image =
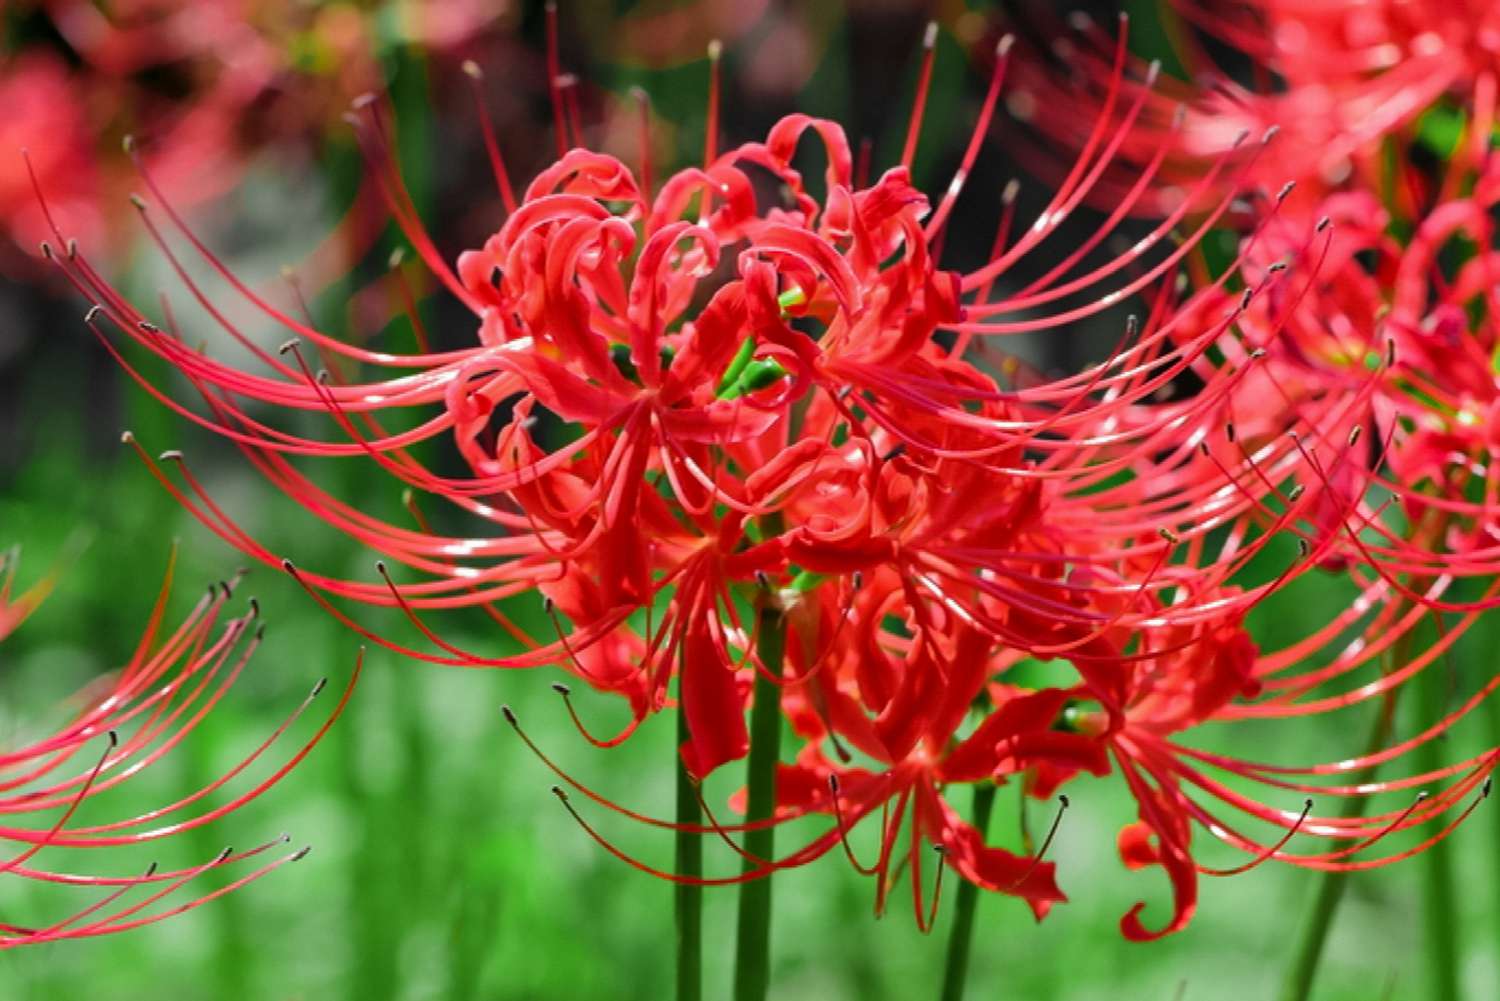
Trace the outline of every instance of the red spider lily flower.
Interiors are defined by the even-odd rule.
[[[1451,102],[1472,116],[1472,126],[1453,153],[1459,162],[1475,167],[1485,160],[1495,117],[1500,45],[1500,15],[1484,0],[1457,3],[1347,0],[1309,5],[1277,0],[1236,0],[1230,4],[1206,5],[1197,0],[1175,0],[1173,5],[1185,22],[1218,43],[1208,47],[1190,30],[1174,33],[1192,83],[1163,78],[1152,88],[1131,88],[1135,127],[1122,143],[1118,159],[1126,166],[1098,187],[1099,205],[1112,206],[1132,190],[1140,169],[1160,180],[1140,198],[1138,211],[1148,214],[1170,211],[1207,168],[1225,159],[1245,160],[1234,148],[1240,133],[1260,134],[1273,127],[1284,133],[1279,155],[1233,174],[1244,190],[1273,190],[1295,181],[1301,206],[1309,208],[1334,191],[1376,187],[1384,141],[1403,153],[1411,145],[1410,126],[1441,102]],[[1088,19],[1074,18],[1072,34],[1059,31],[1052,56],[1036,55],[1020,61],[1013,108],[1042,132],[1074,149],[1084,136],[1078,124],[1113,97],[1110,69],[1113,39]],[[1225,47],[1250,60],[1252,81],[1247,87],[1243,71],[1226,69],[1220,54]],[[1065,82],[1047,63],[1060,61],[1068,70]]]
[[[892,446],[1041,479],[1076,480],[1080,491],[1148,457],[1212,407],[1246,366],[1209,371],[1208,390],[1178,405],[1150,406],[1161,389],[1194,365],[1235,319],[1171,347],[1170,294],[1105,365],[1057,383],[1003,391],[960,356],[974,338],[1052,329],[1102,311],[1124,297],[1168,280],[1187,252],[1182,245],[1147,263],[1182,216],[1172,216],[1118,261],[1079,274],[1077,264],[1119,218],[1018,295],[987,302],[993,282],[1048,239],[1101,175],[1116,147],[1102,119],[1095,143],[1037,223],[977,270],[960,275],[939,269],[930,250],[953,210],[992,111],[1005,64],[1001,59],[961,170],[932,215],[899,166],[866,189],[852,190],[851,153],[838,126],[793,115],[761,143],[748,144],[670,178],[652,200],[623,163],[577,149],[534,181],[497,235],[450,270],[417,222],[388,156],[389,135],[374,103],[366,102],[360,127],[394,212],[428,266],[478,316],[478,347],[404,357],[345,345],[274,307],[208,258],[239,293],[330,359],[418,370],[412,375],[356,385],[315,377],[295,342],[289,359],[274,358],[210,305],[225,332],[249,346],[274,374],[268,377],[235,370],[187,348],[106,286],[80,254],[56,260],[96,303],[89,320],[104,319],[183,370],[210,398],[211,418],[168,404],[252,450],[258,466],[334,523],[436,579],[394,588],[301,574],[306,583],[342,596],[421,609],[485,602],[532,587],[555,563],[600,553],[600,597],[606,609],[646,598],[645,570],[630,546],[643,505],[642,471],[661,476],[684,507],[716,503],[757,515],[714,457],[717,449],[752,465],[790,446],[784,416],[805,397],[826,413],[825,440],[843,423],[879,431]],[[515,535],[494,539],[440,539],[372,521],[322,495],[282,457],[295,454],[368,455],[405,484],[443,497]],[[238,397],[330,413],[350,442],[317,441],[289,435],[248,416]],[[436,476],[410,457],[409,446],[452,430],[475,472],[470,480]],[[789,161],[800,135],[816,131],[828,155],[826,206],[814,201]],[[697,317],[684,314],[725,247],[740,243],[737,278],[721,283]],[[390,433],[374,422],[375,413],[437,403],[445,411],[415,428]],[[526,430],[541,419],[567,421],[576,436],[566,446],[543,452]],[[749,170],[768,171],[785,186],[788,208],[758,206]],[[273,563],[211,504],[193,503],[233,543]],[[1194,518],[1188,510],[1131,527],[1143,535]],[[519,511],[479,497],[550,498],[547,510],[521,502]],[[451,556],[500,559],[487,569],[454,565]],[[1026,470],[1025,447],[1050,455],[1042,470]],[[1034,311],[1083,298],[1084,304],[1039,317]],[[539,663],[559,652],[555,646],[514,662]],[[946,350],[935,339],[956,330],[960,344]],[[679,218],[698,203],[698,221]],[[1120,496],[1106,491],[1096,509]]]
[[[778,800],[783,816],[801,816],[812,809],[834,815],[841,835],[878,809],[881,814],[881,848],[874,864],[861,866],[845,842],[851,863],[877,880],[876,909],[883,910],[895,860],[909,866],[918,925],[925,928],[921,851],[924,841],[942,849],[942,861],[975,885],[1025,898],[1039,920],[1056,903],[1066,899],[1055,883],[1055,864],[986,845],[982,833],[963,821],[941,795],[948,784],[1003,779],[1007,762],[1019,773],[1028,752],[1017,748],[1050,728],[1069,694],[1061,688],[1006,695],[961,741],[954,738],[994,672],[992,638],[957,617],[903,606],[902,583],[888,570],[868,581],[854,601],[853,623],[833,625],[834,638],[812,663],[803,657],[788,682],[787,713],[808,742],[794,766],[782,766],[778,778]],[[879,627],[887,616],[904,612],[910,637],[897,637]],[[850,766],[850,747],[878,762],[878,772]],[[904,822],[910,821],[910,834],[904,856],[896,848]],[[832,761],[821,748],[826,741],[836,752]]]
[[[136,446],[152,473],[218,536],[258,561],[284,565],[327,610],[379,644],[426,662],[497,669],[561,665],[590,686],[628,699],[633,719],[619,735],[587,738],[608,748],[675,699],[687,726],[681,759],[695,780],[748,753],[753,678],[773,679],[807,747],[783,774],[777,815],[736,824],[674,824],[631,811],[558,772],[597,804],[658,827],[720,837],[748,863],[745,873],[717,880],[663,871],[623,853],[575,811],[592,837],[633,866],[687,883],[737,883],[811,861],[845,843],[850,826],[883,811],[876,902],[907,866],[923,926],[922,843],[934,844],[965,879],[1025,899],[1039,916],[1062,898],[1051,862],[986,845],[943,799],[957,784],[1020,779],[1049,795],[1076,774],[1118,768],[1141,807],[1122,847],[1127,864],[1164,864],[1177,892],[1170,932],[1186,924],[1197,888],[1188,832],[1194,821],[1257,859],[1287,856],[1217,822],[1199,793],[1284,829],[1353,842],[1307,861],[1331,864],[1451,807],[1494,763],[1487,757],[1417,781],[1464,775],[1433,801],[1398,817],[1306,824],[1201,777],[1177,734],[1216,719],[1316,713],[1381,696],[1441,655],[1447,636],[1388,678],[1347,695],[1297,700],[1374,662],[1436,608],[1439,592],[1407,582],[1428,569],[1419,539],[1385,554],[1355,544],[1369,512],[1364,469],[1342,467],[1280,432],[1357,420],[1392,363],[1385,355],[1345,394],[1251,418],[1253,449],[1223,432],[1276,378],[1267,367],[1308,292],[1296,268],[1249,267],[1233,292],[1231,270],[1184,302],[1176,280],[1199,238],[1225,217],[1269,136],[1223,154],[1146,235],[1103,265],[1085,264],[1151,188],[1148,169],[1089,237],[1057,251],[1060,223],[1102,189],[1150,99],[1127,81],[1124,39],[1113,42],[1106,97],[1074,163],[1036,221],[1013,235],[1014,201],[1007,195],[992,254],[966,271],[944,268],[940,243],[987,135],[1008,63],[1009,43],[999,45],[981,112],[952,183],[934,204],[909,175],[927,89],[921,85],[901,160],[871,181],[836,123],[793,114],[758,141],[718,152],[717,75],[710,91],[705,161],[654,184],[646,135],[638,168],[584,147],[583,115],[563,89],[554,33],[548,61],[560,158],[516,195],[490,124],[481,122],[506,220],[481,246],[449,260],[422,225],[394,162],[391,126],[378,97],[361,100],[351,116],[389,209],[427,270],[473,317],[473,344],[434,352],[413,309],[414,355],[341,342],[247,287],[184,224],[144,160],[142,220],[214,327],[249,350],[256,364],[239,368],[207,354],[170,309],[153,321],[110,285],[54,224],[57,267],[92,303],[86,322],[118,361],[166,406],[235,442],[259,472],[318,517],[382,554],[379,582],[331,577],[286,562],[247,534],[174,452],[175,477]],[[441,499],[483,529],[462,537],[433,531],[413,500],[414,527],[385,522],[322,490],[293,460],[363,455],[412,492]],[[1280,652],[1258,656],[1242,625],[1266,600],[1343,560],[1364,593],[1338,621]],[[1005,336],[1062,330],[1138,295],[1147,305],[1106,359],[1075,374],[1043,379],[993,347]],[[160,216],[247,306],[294,338],[268,351],[180,263]],[[460,648],[427,622],[434,611],[480,607],[524,648],[508,655]],[[832,825],[782,858],[757,857],[732,836],[818,813]],[[134,350],[164,358],[202,395],[206,412],[177,401],[131,366]],[[375,634],[344,609],[347,602],[400,606],[424,645]],[[1068,661],[1079,683],[1029,688],[1004,678],[1024,658]],[[506,615],[501,599],[539,592],[556,634],[533,638]],[[788,622],[785,667],[761,662],[754,606]],[[1260,262],[1282,231],[1270,198],[1235,262]],[[469,470],[450,476],[422,464],[413,447],[451,437]],[[261,407],[326,415],[335,439],[284,431]],[[1279,767],[1221,758],[1210,764],[1280,789]],[[821,197],[793,163],[809,139],[824,163]],[[411,301],[399,264],[382,288]],[[1123,924],[1130,937],[1152,938],[1136,909]],[[1274,548],[1290,535],[1303,545],[1291,560]],[[1016,279],[1020,263],[1043,263],[1038,278]],[[1334,647],[1353,628],[1363,644]],[[849,746],[874,763],[855,768]]]
[[[199,726],[241,675],[261,639],[255,603],[240,617],[224,618],[234,583],[212,586],[175,630],[163,629],[173,570],[169,570],[138,646],[126,666],[82,693],[78,710],[55,730],[0,752],[0,839],[16,847],[0,864],[0,873],[48,884],[101,891],[99,899],[59,919],[29,926],[8,918],[0,922],[0,949],[129,931],[189,911],[306,856],[308,848],[275,855],[290,840],[286,835],[246,850],[227,849],[213,860],[180,870],[162,870],[154,864],[142,874],[120,876],[73,873],[37,867],[44,852],[59,848],[111,848],[147,844],[201,827],[248,805],[275,786],[313,749],[343,711],[359,673],[358,663],[346,690],[324,722],[298,750],[252,786],[212,809],[183,813],[252,769],[296,722],[325,685],[322,681],[265,740],[218,778],[180,799],[132,816],[82,825],[74,819],[83,803],[101,800],[167,755]],[[14,551],[0,565],[0,637],[19,624],[52,586],[51,576],[13,599]],[[256,859],[251,871],[210,892],[181,901],[179,891],[202,874]]]

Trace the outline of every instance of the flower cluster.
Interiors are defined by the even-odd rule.
[[[262,637],[254,598],[242,615],[226,617],[236,580],[211,586],[176,628],[164,628],[173,572],[170,567],[139,642],[127,664],[79,694],[77,709],[54,728],[0,753],[0,810],[7,819],[0,838],[14,848],[0,865],[0,875],[96,892],[90,904],[41,923],[24,924],[9,915],[0,924],[0,949],[78,939],[130,930],[190,911],[307,855],[308,847],[282,854],[288,835],[239,851],[229,848],[210,860],[183,869],[163,869],[152,863],[144,872],[128,875],[96,875],[39,867],[57,849],[110,849],[149,844],[202,827],[244,807],[278,784],[314,748],[341,713],[353,689],[353,678],[332,712],[303,745],[248,787],[210,807],[216,794],[265,769],[267,754],[296,723],[325,686],[321,680],[274,732],[217,778],[175,800],[131,816],[81,824],[80,808],[109,798],[188,739],[244,672]],[[50,575],[21,594],[12,594],[17,557],[14,549],[0,558],[0,640],[12,632],[34,612],[55,582]],[[211,890],[184,899],[181,890],[205,874],[253,861],[248,870]]]
[[[1213,722],[1299,719],[1384,699],[1436,660],[1488,604],[1444,597],[1455,576],[1492,576],[1493,505],[1463,493],[1475,477],[1484,421],[1460,444],[1449,437],[1489,403],[1491,342],[1479,337],[1475,388],[1432,388],[1421,375],[1420,346],[1449,336],[1471,299],[1493,293],[1483,253],[1433,303],[1425,285],[1402,300],[1401,265],[1425,274],[1434,242],[1484,216],[1452,210],[1400,259],[1364,269],[1363,251],[1388,252],[1368,211],[1365,232],[1311,224],[1283,196],[1257,199],[1237,260],[1193,289],[1183,279],[1200,240],[1285,162],[1262,155],[1273,130],[1238,134],[1127,249],[1095,263],[1157,195],[1159,156],[1115,196],[1098,228],[1075,244],[1062,224],[1113,185],[1140,138],[1153,81],[1133,77],[1122,36],[1103,55],[1102,100],[1073,162],[1033,222],[1019,228],[1014,188],[1006,190],[990,255],[968,266],[947,266],[941,243],[986,140],[1012,55],[1008,38],[995,49],[985,98],[953,182],[933,201],[911,179],[933,53],[932,34],[902,157],[876,176],[836,123],[792,114],[761,140],[718,151],[718,77],[709,94],[704,162],[654,180],[647,135],[637,166],[589,148],[575,106],[559,97],[555,37],[549,55],[561,156],[515,196],[499,145],[483,122],[505,220],[483,244],[449,259],[425,230],[394,163],[392,127],[379,98],[360,101],[351,117],[392,215],[429,271],[472,315],[468,346],[433,351],[417,311],[408,314],[419,352],[400,354],[335,339],[244,284],[186,227],[144,158],[146,225],[175,265],[167,221],[236,298],[293,339],[269,350],[179,266],[208,322],[249,350],[257,366],[237,367],[199,349],[200,336],[170,312],[153,320],[109,285],[60,229],[48,254],[91,304],[86,321],[105,347],[163,403],[234,442],[264,477],[316,516],[380,553],[379,580],[346,579],[297,565],[256,542],[173,454],[177,474],[139,451],[162,484],[229,545],[292,574],[321,605],[376,643],[428,663],[513,669],[549,666],[630,706],[632,722],[615,736],[593,735],[558,684],[586,740],[609,749],[666,709],[679,714],[681,765],[695,783],[738,759],[751,758],[745,821],[659,820],[612,802],[553,767],[592,802],[640,821],[725,841],[745,863],[738,877],[662,871],[624,853],[558,789],[566,805],[599,842],[636,867],[695,884],[747,882],[841,849],[876,884],[877,907],[905,873],[919,924],[927,926],[929,864],[1026,902],[1039,918],[1065,897],[1045,846],[995,846],[952,805],[958,790],[1013,782],[1047,800],[1080,775],[1117,776],[1138,804],[1117,845],[1126,867],[1161,866],[1172,884],[1171,912],[1148,922],[1139,903],[1121,919],[1125,936],[1142,941],[1182,929],[1194,912],[1200,875],[1231,875],[1273,858],[1323,870],[1371,868],[1445,837],[1487,790],[1495,751],[1375,782],[1368,774],[1442,735],[1495,686],[1410,739],[1323,764],[1247,760],[1200,747],[1191,737]],[[389,523],[320,488],[299,459],[362,455],[413,495],[438,498],[486,530],[450,535],[433,529],[414,498],[412,525]],[[1003,348],[1008,336],[1059,336],[1126,303],[1139,304],[1109,356],[1074,373],[1050,377]],[[1278,647],[1249,628],[1264,603],[1324,589],[1329,572],[1348,575],[1359,594],[1335,619]],[[432,623],[437,612],[481,608],[519,652],[461,647]],[[180,402],[131,367],[136,350],[163,358],[202,395],[203,409]],[[348,603],[399,606],[422,637],[417,644],[370,630]],[[780,857],[760,853],[748,836],[811,817],[820,831]],[[319,439],[265,419],[266,407],[325,415],[333,434]],[[416,447],[437,438],[457,443],[462,476],[425,464]],[[1411,804],[1368,814],[1328,804],[1421,788]],[[552,629],[534,636],[507,610],[535,594]],[[1241,853],[1225,868],[1201,861],[1195,829]],[[879,853],[862,863],[847,836],[862,825],[878,828]],[[1407,428],[1400,400],[1431,401],[1427,417]],[[1411,527],[1399,529],[1383,488],[1404,502]],[[1382,280],[1393,270],[1399,303],[1386,313]],[[1462,620],[1427,635],[1428,618],[1452,611]],[[780,754],[784,720],[797,750]]]

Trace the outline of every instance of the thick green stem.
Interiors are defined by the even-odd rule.
[[[757,656],[770,677],[757,672],[750,726],[750,749],[747,780],[748,794],[747,821],[753,822],[771,817],[775,807],[775,781],[781,741],[781,679],[785,642],[784,619],[775,595],[766,593],[759,598]],[[764,1001],[768,994],[770,966],[771,882],[769,876],[743,882],[739,894],[734,1001]],[[747,832],[744,842],[746,853],[753,858],[768,859],[774,856],[774,827],[767,826]],[[745,872],[757,867],[750,857],[744,861]]]
[[[1310,997],[1313,983],[1326,941],[1345,890],[1349,873],[1342,871],[1325,871],[1320,874],[1313,904],[1306,917],[1299,937],[1294,959],[1281,994],[1281,1001],[1307,1001]],[[1394,691],[1383,700],[1372,727],[1365,749],[1367,755],[1381,750],[1387,742],[1392,728],[1395,706]],[[1359,817],[1367,804],[1363,797],[1350,797],[1343,800],[1340,816],[1346,818]],[[1351,784],[1362,785],[1375,780],[1378,768],[1371,766],[1361,771]],[[1403,664],[1405,651],[1409,644],[1405,636],[1396,644],[1398,649],[1388,663]]]
[[[1435,1001],[1458,1001],[1460,994],[1458,975],[1460,963],[1458,944],[1459,930],[1455,917],[1457,905],[1452,856],[1446,838],[1429,847],[1422,855],[1423,877],[1420,882],[1422,899],[1424,938],[1423,952],[1428,986],[1422,995]],[[1415,680],[1422,721],[1440,720],[1445,712],[1446,677],[1440,671],[1430,668]],[[1430,740],[1423,743],[1419,750],[1419,767],[1424,771],[1437,771],[1445,764],[1443,750],[1439,742]],[[1440,818],[1428,823],[1428,834],[1436,834],[1444,825]]]
[[[702,887],[683,882],[675,885],[676,954],[677,958],[676,997],[679,1001],[699,1001],[702,994]],[[694,826],[702,824],[702,811],[692,778],[687,771],[675,746],[673,750],[676,773],[676,820],[681,825]],[[675,835],[675,870],[686,877],[700,876],[702,872],[702,835],[681,829]],[[678,709],[678,747],[688,739],[685,711]]]
[[[955,918],[950,933],[941,997],[941,1001],[961,1001],[964,992],[972,943],[975,914],[978,897],[978,887],[967,879],[960,883],[957,895]],[[973,825],[982,836],[986,834],[996,794],[996,786],[988,781],[975,786],[973,794]]]

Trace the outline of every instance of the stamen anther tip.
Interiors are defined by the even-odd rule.
[[[502,704],[500,708],[501,713],[506,722],[514,728],[519,724],[515,713],[508,704]]]
[[[554,691],[563,696],[566,697],[571,695],[571,689],[567,684],[560,682],[554,682],[551,686]]]
[[[462,64],[462,71],[468,76],[476,81],[483,79],[483,73],[479,65],[473,59],[465,59]]]
[[[924,31],[923,42],[923,48],[930,50],[935,47],[939,28],[938,22],[934,20],[928,22]]]

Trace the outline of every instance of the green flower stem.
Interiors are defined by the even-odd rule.
[[[1345,890],[1349,873],[1341,871],[1325,871],[1320,874],[1313,904],[1305,919],[1292,964],[1280,996],[1282,1001],[1308,1001],[1324,947]],[[1373,754],[1384,748],[1390,737],[1394,719],[1396,690],[1392,689],[1383,699],[1366,743],[1365,755]],[[1409,658],[1411,635],[1408,631],[1386,653],[1382,667],[1384,675],[1404,665]],[[1365,797],[1351,796],[1342,801],[1340,816],[1347,819],[1361,816],[1366,806]],[[1364,768],[1354,779],[1352,785],[1362,785],[1376,780],[1378,765]]]
[[[781,679],[785,644],[784,618],[775,594],[763,593],[759,598],[757,656],[770,677],[757,672],[750,726],[750,749],[747,780],[748,794],[747,822],[770,818],[775,810],[776,775],[781,739]],[[741,883],[739,897],[734,994],[735,1001],[763,1001],[768,995],[770,967],[771,882],[768,876]],[[747,855],[765,860],[774,856],[774,827],[768,826],[746,832],[744,844]],[[768,538],[781,532],[778,514],[763,519],[763,535]],[[746,857],[743,870],[749,871],[757,865]]]
[[[975,914],[979,887],[965,879],[958,888],[955,917],[950,933],[941,996],[941,1001],[962,1001],[964,992],[972,943]],[[974,786],[972,824],[983,837],[987,832],[997,788],[993,783],[985,782]]]
[[[1457,897],[1450,843],[1445,839],[1429,847],[1421,856],[1424,877],[1420,880],[1424,931],[1423,952],[1427,986],[1422,995],[1435,1001],[1458,1001],[1460,994],[1458,975],[1460,964],[1458,945],[1460,934],[1456,917]],[[1447,680],[1442,672],[1431,666],[1414,682],[1422,720],[1437,720],[1443,716]],[[1429,740],[1423,743],[1418,751],[1419,768],[1423,771],[1436,771],[1445,764],[1442,742]],[[1429,822],[1426,834],[1436,833],[1445,825],[1439,817]]]
[[[676,959],[676,1001],[700,1001],[702,994],[702,886],[679,882],[675,887]],[[702,823],[702,811],[692,779],[682,761],[678,749],[688,738],[685,710],[678,708],[677,745],[673,747],[676,776],[676,820],[681,825],[698,825]],[[702,872],[702,836],[689,830],[678,830],[675,836],[675,871],[685,877],[701,876]]]

